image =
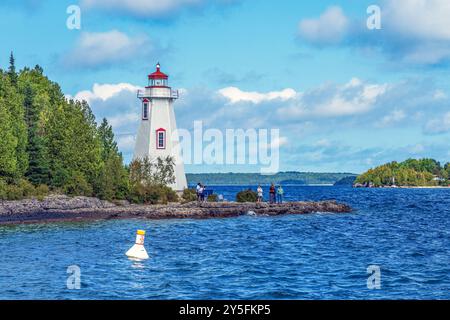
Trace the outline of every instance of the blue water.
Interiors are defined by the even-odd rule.
[[[299,216],[259,217],[246,216],[237,218],[202,220],[132,220],[11,226],[0,227],[0,299],[407,299],[450,299],[450,190],[356,189],[341,187],[285,187],[287,200],[311,200],[334,199],[351,204],[357,211],[351,214],[319,214]],[[134,233],[139,227],[147,230],[146,247],[152,259],[142,262],[133,262],[123,255],[134,242]],[[81,290],[67,290],[67,267],[76,264],[81,268]],[[381,290],[367,289],[368,265],[378,265],[381,269]],[[230,199],[244,187],[214,187],[215,191]]]

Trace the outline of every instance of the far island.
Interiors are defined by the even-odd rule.
[[[450,186],[450,163],[447,163],[443,166],[437,161],[433,159],[409,159],[402,162],[391,162],[369,170],[357,177],[354,183],[354,187],[440,187],[446,187]]]

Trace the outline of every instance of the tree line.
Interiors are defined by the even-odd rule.
[[[105,119],[98,125],[91,109],[86,101],[78,101],[66,98],[58,84],[48,79],[39,65],[17,71],[13,54],[11,54],[8,70],[0,70],[0,199],[20,199],[32,196],[44,196],[51,192],[72,195],[94,196],[102,199],[113,200],[130,200],[136,202],[156,202],[163,198],[171,200],[173,195],[166,186],[171,183],[173,172],[171,158],[157,160],[155,165],[148,159],[137,159],[128,166],[124,165],[122,156],[115,141],[112,128]],[[142,179],[135,179],[140,174]]]
[[[355,184],[367,186],[371,185],[377,187],[397,185],[398,186],[450,186],[450,163],[447,163],[443,166],[437,161],[433,159],[410,159],[399,163],[394,161],[369,170],[356,178]]]

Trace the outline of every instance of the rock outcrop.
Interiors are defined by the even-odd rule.
[[[119,205],[93,198],[83,197],[51,196],[41,201],[33,199],[18,201],[8,201],[0,202],[0,224],[12,224],[32,222],[66,221],[135,218],[158,219],[203,218],[217,218],[234,217],[244,215],[263,215],[270,216],[286,214],[306,214],[322,212],[337,213],[347,213],[353,211],[349,206],[332,201],[312,202],[290,202],[281,204],[255,203],[236,203],[232,202],[210,203],[201,203],[193,202],[184,204],[174,203],[166,205],[130,205],[123,202]]]

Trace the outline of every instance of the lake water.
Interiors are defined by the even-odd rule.
[[[245,216],[237,218],[202,220],[129,220],[75,223],[42,224],[0,227],[0,299],[406,299],[450,299],[450,189],[354,189],[343,187],[310,187],[286,186],[286,200],[312,200],[335,199],[349,204],[357,210],[351,214],[320,214],[297,216],[259,217]],[[142,262],[130,261],[124,254],[134,243],[135,231],[140,228],[147,230],[146,247],[152,259]],[[381,268],[381,290],[367,289],[367,267],[374,264]],[[67,289],[67,267],[77,264],[81,271],[81,289],[73,290]],[[243,187],[214,187],[215,191],[230,199]]]

